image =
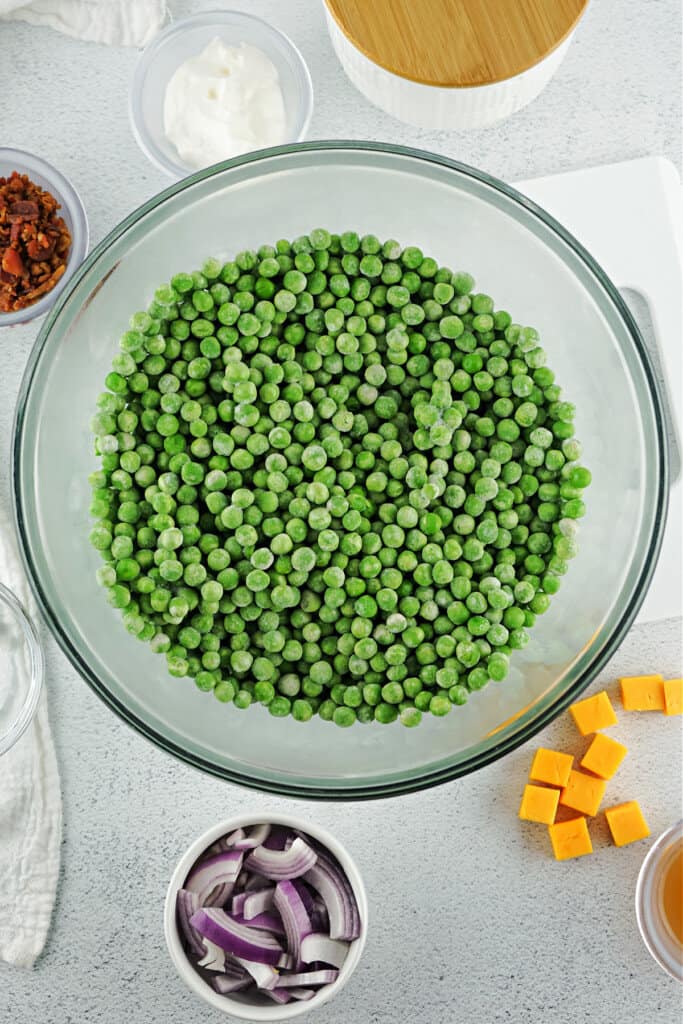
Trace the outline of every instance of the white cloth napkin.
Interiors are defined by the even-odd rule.
[[[0,758],[0,960],[21,967],[31,967],[43,949],[49,928],[58,881],[62,823],[62,807],[58,767],[48,719],[47,694],[43,688],[35,718],[16,744]],[[18,555],[10,517],[0,501],[0,579],[16,596],[35,622],[37,613]]]
[[[145,45],[162,26],[167,15],[167,0],[0,0],[0,17],[22,20],[37,26],[47,26],[80,39],[104,44],[141,47]]]

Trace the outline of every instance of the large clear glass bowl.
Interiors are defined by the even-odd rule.
[[[83,264],[43,327],[26,373],[19,401],[14,448],[16,514],[26,562],[37,596],[57,639],[89,684],[117,713],[163,749],[219,777],[283,794],[330,798],[382,796],[419,789],[478,769],[526,740],[574,700],[614,650],[634,618],[655,565],[666,513],[667,469],[660,400],[641,337],[617,291],[581,247],[545,213],[507,187],[481,173],[434,155],[377,144],[319,142],[265,151],[197,173],[155,197],[120,224]],[[178,271],[199,266],[208,255],[228,257],[239,250],[303,233],[317,226],[371,233],[416,245],[446,265],[473,272],[478,284],[519,322],[537,327],[559,381],[577,408],[576,426],[593,479],[580,537],[580,551],[549,611],[539,619],[526,649],[515,653],[506,682],[491,684],[443,719],[427,718],[418,729],[375,725],[342,730],[316,719],[306,724],[272,717],[260,706],[243,713],[167,674],[165,659],[128,635],[94,579],[99,557],[88,544],[89,472],[96,466],[88,422],[130,312],[146,307],[156,286]]]

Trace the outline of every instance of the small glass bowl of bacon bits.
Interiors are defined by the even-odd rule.
[[[68,279],[85,257],[88,245],[88,227],[85,212],[80,197],[68,180],[54,168],[37,156],[15,149],[0,147],[0,327],[28,322],[43,315],[53,304]]]

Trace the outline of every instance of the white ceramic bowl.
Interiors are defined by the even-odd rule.
[[[167,946],[176,969],[187,986],[214,1009],[239,1019],[255,1022],[270,1022],[291,1020],[324,1004],[340,992],[352,975],[361,957],[366,942],[368,922],[368,906],[365,888],[358,868],[346,849],[326,830],[301,818],[285,814],[255,814],[237,816],[220,822],[197,839],[182,856],[170,880],[164,908],[164,929]],[[359,910],[361,926],[361,935],[350,944],[349,951],[335,982],[323,987],[309,1001],[284,1004],[265,1004],[249,996],[238,993],[222,995],[214,991],[195,969],[186,955],[177,925],[176,900],[178,890],[182,888],[192,866],[214,842],[240,827],[244,828],[263,823],[283,826],[307,833],[330,851],[339,863],[351,884]]]
[[[203,12],[172,23],[151,40],[142,53],[133,76],[129,108],[132,129],[138,143],[145,154],[155,165],[175,179],[182,178],[196,169],[183,164],[176,149],[165,136],[163,122],[164,97],[168,82],[178,67],[186,60],[197,55],[217,36],[230,45],[247,43],[263,51],[277,69],[283,96],[286,119],[286,135],[282,143],[298,142],[305,138],[313,111],[313,89],[310,74],[301,53],[288,37],[260,18],[239,11],[217,10]]]
[[[370,101],[401,121],[423,128],[447,131],[482,128],[508,117],[535,99],[557,71],[565,56],[575,32],[576,26],[558,46],[539,62],[517,75],[499,82],[471,87],[441,87],[420,83],[393,73],[368,58],[345,34],[323,0],[328,29],[335,52],[350,80]]]

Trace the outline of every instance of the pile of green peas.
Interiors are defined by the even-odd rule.
[[[193,678],[197,687],[238,708],[265,704],[271,714],[308,722],[315,714],[342,727],[373,721],[416,726],[425,712],[442,717],[490,681],[505,679],[511,652],[524,647],[536,617],[546,611],[577,548],[576,533],[590,472],[577,464],[581,449],[573,434],[574,406],[564,401],[534,329],[517,325],[484,294],[475,293],[472,276],[440,266],[415,246],[318,228],[306,236],[240,253],[227,264],[210,258],[198,272],[178,274],[157,290],[148,311],[133,314],[98,401],[92,427],[101,467],[92,473],[92,543],[105,560],[97,575],[128,631],[165,655],[171,676]]]

